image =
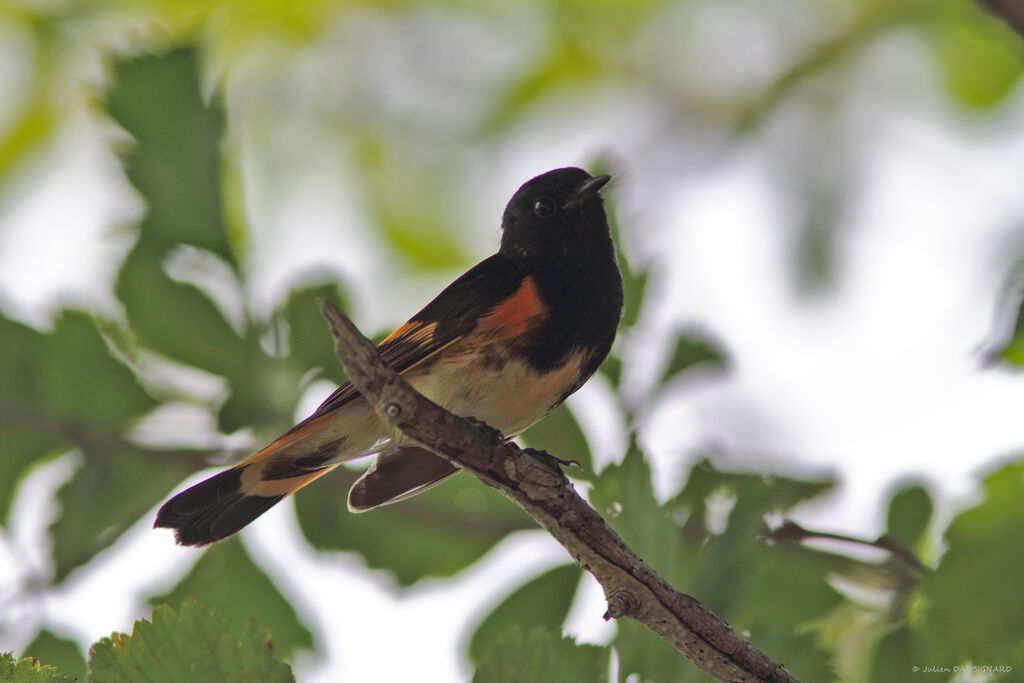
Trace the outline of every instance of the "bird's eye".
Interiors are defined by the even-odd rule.
[[[545,197],[535,201],[533,208],[534,213],[537,217],[544,218],[550,217],[556,213],[556,206],[553,200]]]

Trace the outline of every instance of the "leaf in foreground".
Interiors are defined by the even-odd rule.
[[[282,657],[289,658],[296,649],[313,649],[313,637],[294,607],[250,556],[236,537],[206,549],[189,574],[178,583],[169,593],[152,598],[151,602],[156,605],[163,603],[178,604],[193,598],[215,610],[233,629],[243,629],[252,618],[274,632],[276,649]]]
[[[190,599],[185,602],[179,614],[167,605],[158,606],[153,612],[152,621],[140,620],[136,622],[131,635],[116,633],[95,643],[90,652],[90,681],[94,683],[146,681],[152,683],[190,681],[217,681],[225,683],[256,681],[271,683],[295,681],[290,667],[276,659],[268,633],[250,620],[239,638],[225,619]]]
[[[38,659],[27,657],[15,661],[9,653],[0,654],[0,682],[35,683],[71,683],[77,679],[60,674],[55,666],[43,665]]]

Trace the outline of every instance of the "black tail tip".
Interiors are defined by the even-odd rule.
[[[160,508],[153,527],[174,529],[176,543],[185,546],[204,546],[235,534],[283,498],[279,496],[268,497],[244,494],[241,490],[240,469],[233,468],[212,477],[174,496]]]

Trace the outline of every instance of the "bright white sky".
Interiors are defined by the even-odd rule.
[[[1024,202],[1019,179],[1024,163],[1024,132],[1007,125],[977,126],[927,103],[898,108],[879,101],[856,116],[866,150],[853,219],[838,244],[837,278],[825,294],[807,297],[790,280],[791,209],[780,202],[764,149],[740,147],[701,173],[676,182],[632,144],[631,113],[622,107],[583,130],[560,128],[560,142],[517,140],[493,161],[494,176],[474,200],[482,232],[469,238],[481,259],[496,248],[499,212],[519,182],[552,167],[586,162],[595,150],[612,149],[630,168],[616,189],[630,255],[652,259],[663,296],[624,347],[635,362],[634,392],[645,391],[645,335],[656,340],[673,327],[707,329],[729,349],[730,371],[682,380],[644,416],[642,432],[655,462],[658,492],[669,495],[701,445],[718,444],[722,468],[761,468],[800,475],[838,473],[843,485],[826,504],[802,512],[808,526],[870,537],[880,532],[887,493],[905,477],[921,477],[935,487],[945,514],[968,503],[983,470],[1024,444],[1018,406],[1024,405],[1024,379],[1006,370],[982,368],[979,352],[989,336],[1005,274],[1024,250],[1020,226]],[[300,681],[415,680],[458,681],[468,677],[461,650],[468,626],[515,585],[568,558],[541,532],[516,534],[454,582],[429,581],[398,594],[386,573],[366,571],[357,555],[316,555],[301,541],[290,505],[279,505],[243,534],[249,549],[303,612],[323,645],[322,658],[301,658],[295,667]],[[69,132],[50,158],[13,189],[0,213],[0,305],[13,314],[44,325],[57,300],[109,307],[114,255],[125,251],[131,239],[111,234],[110,224],[130,221],[141,210],[98,141],[83,122]],[[381,282],[375,264],[382,254],[371,237],[342,237],[336,226],[357,221],[332,176],[307,172],[276,200],[263,199],[258,176],[251,179],[255,265],[270,297],[305,268],[326,262],[344,273],[352,289],[356,321],[369,331],[402,321],[445,282]],[[152,531],[147,516],[88,573],[76,573],[67,590],[40,606],[52,628],[87,643],[114,630],[127,630],[144,611],[140,598],[171,586],[198,555],[172,545],[170,532]],[[9,553],[36,550],[49,514],[39,497],[70,467],[64,460],[36,474],[20,499],[10,537],[0,539],[0,584],[10,577]],[[595,380],[570,400],[604,462],[621,454],[622,422],[609,411],[607,388]],[[573,611],[568,630],[592,640],[607,640],[614,627],[602,622],[600,593],[591,581]],[[0,649],[21,649],[31,632],[0,633]],[[1024,120],[1021,97],[999,117],[1006,122]],[[324,151],[302,163],[332,165]],[[312,394],[297,413],[306,413],[321,398]],[[35,604],[27,611],[26,629],[40,613]],[[196,416],[171,416],[187,427]]]

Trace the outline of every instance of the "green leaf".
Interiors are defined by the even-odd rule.
[[[1000,663],[1011,651],[1021,647],[1024,630],[1024,610],[1010,587],[1018,586],[1024,562],[1024,545],[1019,538],[1024,525],[1024,461],[1004,466],[985,480],[985,499],[981,504],[956,516],[944,536],[948,548],[938,568],[925,579],[921,587],[926,605],[922,630],[930,636],[934,660],[956,664],[971,660],[976,663]]]
[[[74,569],[86,563],[102,550],[108,547],[190,473],[203,465],[205,453],[199,451],[161,454],[150,452],[122,443],[103,450],[85,449],[82,466],[57,490],[57,498],[62,512],[50,527],[53,545],[55,581],[61,581]]]
[[[186,48],[155,56],[118,60],[113,67],[113,89],[108,93],[106,105],[110,115],[134,137],[136,144],[124,155],[128,178],[149,204],[141,239],[163,256],[169,247],[182,243],[209,250],[238,268],[224,229],[220,193],[220,143],[223,126],[223,115],[216,100],[208,104],[201,98],[198,60],[195,49]],[[157,307],[161,302],[153,300],[150,305]]]
[[[157,404],[140,386],[134,374],[112,354],[95,320],[85,313],[64,310],[52,333],[44,334],[0,317],[0,337],[5,353],[0,355],[0,420],[3,424],[4,457],[0,459],[0,502],[7,508],[12,488],[30,462],[45,455],[77,447],[84,457],[84,464],[60,490],[61,515],[52,526],[57,580],[110,544],[202,460],[202,456],[169,459],[164,463],[123,438],[123,431]],[[99,503],[96,492],[117,490],[119,494]]]
[[[534,68],[524,73],[519,80],[511,85],[499,100],[490,121],[485,123],[484,134],[495,135],[527,113],[530,108],[551,94],[578,91],[602,77],[602,67],[595,59],[597,55],[588,53],[578,42],[560,35],[555,38],[541,61],[537,61]]]
[[[688,369],[697,365],[703,364],[724,365],[726,361],[726,357],[719,348],[718,343],[696,335],[680,334],[676,338],[675,344],[667,366],[662,375],[661,384],[666,384],[673,380],[676,376]]]
[[[536,528],[535,523],[515,504],[469,475],[461,474],[426,492],[408,500],[360,514],[351,514],[346,508],[347,490],[359,474],[340,468],[298,494],[295,499],[300,526],[311,545],[322,550],[353,550],[362,554],[370,567],[392,571],[400,585],[410,585],[427,576],[452,576],[474,563],[508,534],[519,530]]]
[[[620,329],[625,330],[635,325],[638,320],[646,294],[649,277],[648,271],[633,272],[622,257],[620,248],[620,269],[622,274],[624,287],[624,306],[623,315],[620,325]]]
[[[763,538],[767,530],[764,520],[766,515],[781,513],[828,490],[833,484],[829,481],[804,481],[778,476],[769,477],[759,474],[718,472],[709,462],[702,462],[691,471],[691,480],[680,494],[669,505],[677,511],[699,509],[698,517],[703,520],[705,537],[698,533],[691,538],[700,542],[699,554],[700,563],[691,580],[690,589],[720,615],[728,617],[739,612],[753,589],[756,577],[755,568],[765,561],[766,548]],[[709,527],[708,519],[715,514],[715,507],[732,503],[727,515],[725,531],[715,534]]]
[[[166,254],[141,240],[124,261],[116,282],[115,292],[124,305],[129,323],[143,345],[174,360],[229,378],[241,377],[249,371],[255,343],[251,340],[243,340],[225,319],[221,311],[208,296],[194,285],[175,281],[165,271],[163,259]]]
[[[60,122],[56,104],[48,92],[50,82],[55,78],[51,65],[56,60],[34,60],[40,71],[33,80],[32,91],[13,110],[13,118],[8,118],[0,135],[0,187],[15,175],[18,165],[28,159],[53,135]]]
[[[599,373],[605,376],[613,387],[617,388],[620,384],[622,372],[622,361],[613,351],[598,368]]]
[[[1024,52],[1020,44],[1020,38],[998,20],[981,12],[975,7],[962,3],[945,3],[947,10],[941,15],[941,20],[927,21],[922,27],[927,43],[932,49],[933,56],[951,94],[962,103],[975,107],[990,108],[1004,101],[1019,79],[1024,68]]]
[[[537,626],[525,633],[523,628],[515,628],[493,644],[486,657],[476,670],[472,679],[473,683],[567,683],[603,683],[608,681],[609,661],[609,648],[590,645],[577,645],[572,637],[561,638],[559,630]]]
[[[289,344],[290,352],[289,357],[303,373],[312,368],[322,368],[322,374],[341,385],[346,379],[334,349],[334,341],[319,307],[317,299],[325,299],[333,302],[345,309],[346,298],[335,282],[322,283],[292,290],[280,314],[289,327],[290,339]]]
[[[8,319],[0,315],[0,388],[0,501],[0,520],[6,519],[15,488],[34,461],[57,449],[65,440],[50,427],[46,408],[47,395],[36,370],[46,365],[48,358],[48,337],[39,331]]]
[[[0,653],[0,682],[25,683],[73,683],[76,679],[70,676],[59,673],[55,666],[42,664],[39,660],[32,657],[26,657],[15,661],[10,653]]]
[[[621,464],[606,467],[595,482],[589,497],[592,505],[622,537],[628,546],[663,578],[678,590],[685,590],[688,578],[696,569],[699,546],[688,545],[680,529],[670,516],[670,510],[658,504],[652,488],[650,470],[634,439]],[[690,678],[700,671],[688,663],[683,655],[653,632],[634,620],[624,619],[617,623],[618,631],[613,644],[619,655],[620,680],[626,680],[630,674],[638,674],[642,681],[667,680],[658,677],[671,670],[673,680],[703,680]]]
[[[670,517],[671,511],[658,504],[652,487],[650,470],[634,438],[621,464],[607,466],[595,481],[589,499],[594,507],[623,538],[628,545],[663,577],[678,588],[677,582],[684,579],[692,568],[692,563],[680,543],[680,530]]]
[[[238,539],[233,538],[206,549],[190,573],[167,594],[150,598],[152,604],[165,603],[176,604],[181,601],[194,598],[216,610],[223,620],[239,631],[252,619],[267,627],[274,635],[274,647],[282,658],[289,659],[298,648],[313,648],[313,637],[286,598],[280,593],[271,580],[252,560]]]
[[[826,584],[827,565],[779,555],[779,551],[764,545],[764,515],[785,510],[828,489],[832,482],[806,482],[779,477],[719,472],[708,461],[696,464],[683,491],[662,506],[654,498],[649,469],[634,441],[621,464],[606,468],[596,480],[590,498],[627,544],[672,586],[699,599],[739,630],[750,630],[755,646],[786,655],[787,664],[792,660],[796,674],[820,681],[813,675],[828,671],[827,654],[814,645],[813,637],[798,630],[836,605],[840,597]],[[637,673],[642,680],[711,680],[695,667],[685,664],[681,654],[641,625],[623,619],[613,645],[619,653],[621,677]],[[785,593],[772,594],[776,586]]]
[[[28,463],[44,455],[78,447],[86,463],[60,491],[61,515],[53,525],[56,571],[59,579],[111,542],[202,459],[178,458],[168,466],[148,457],[146,452],[122,438],[123,431],[157,404],[140,386],[134,374],[112,354],[95,320],[85,313],[64,310],[52,333],[43,334],[0,318],[0,338],[4,342],[3,367],[0,403],[4,452],[0,469],[10,476],[0,488],[0,500],[8,504],[11,488]],[[97,491],[116,491],[120,494],[98,504]]]
[[[142,389],[132,372],[112,355],[94,319],[84,312],[64,311],[53,332],[46,341],[46,354],[42,364],[31,369],[38,384],[38,394],[42,399],[40,406],[56,416],[72,419],[79,424],[83,423],[109,429],[115,433],[154,407],[157,402]]]
[[[931,497],[926,488],[919,484],[903,486],[891,498],[887,515],[886,536],[906,548],[911,549],[921,540],[930,523],[934,507]]]
[[[468,260],[459,237],[457,216],[452,215],[451,207],[459,204],[450,197],[453,188],[442,173],[424,174],[408,162],[408,151],[404,145],[389,145],[381,139],[365,139],[359,151],[360,179],[363,183],[363,191],[375,221],[391,246],[413,267],[425,270],[447,270],[464,268]]]
[[[1012,337],[1006,344],[1004,348],[992,354],[1016,365],[1024,365],[1024,298],[1023,296],[1017,310],[1015,325]]]
[[[816,636],[809,628],[842,603],[843,598],[829,583],[830,576],[828,558],[780,547],[765,547],[755,539],[751,539],[749,556],[753,559],[753,576],[740,596],[730,617],[733,626],[746,632],[752,642],[774,660],[784,662],[788,669],[805,681],[835,680],[830,653],[820,645]]]
[[[275,647],[268,633],[249,620],[241,631],[241,637],[226,619],[191,599],[185,601],[179,614],[166,605],[155,607],[151,621],[141,620],[135,622],[131,636],[116,633],[95,643],[90,652],[90,683],[179,683],[183,681],[215,681],[226,683],[248,683],[252,681],[279,683],[294,681],[290,668],[275,657]]]
[[[35,658],[57,669],[73,679],[85,680],[88,668],[84,654],[78,644],[74,641],[62,639],[48,630],[43,630],[37,636],[25,649],[24,655]]]
[[[585,436],[570,408],[564,403],[523,433],[521,439],[529,446],[547,451],[552,455],[563,460],[576,460],[580,466],[569,466],[565,468],[567,473],[574,478],[591,479],[595,474],[590,448]]]
[[[913,672],[913,667],[921,663],[920,655],[916,652],[914,633],[905,625],[901,625],[883,636],[874,649],[871,665],[869,681],[873,683],[886,683],[907,678],[909,673]]]
[[[578,566],[570,564],[554,568],[531,580],[514,591],[486,616],[473,633],[469,646],[469,655],[475,662],[481,662],[485,657],[507,633],[517,628],[530,633],[534,627],[543,627],[546,631],[560,634],[580,580],[581,572]]]

